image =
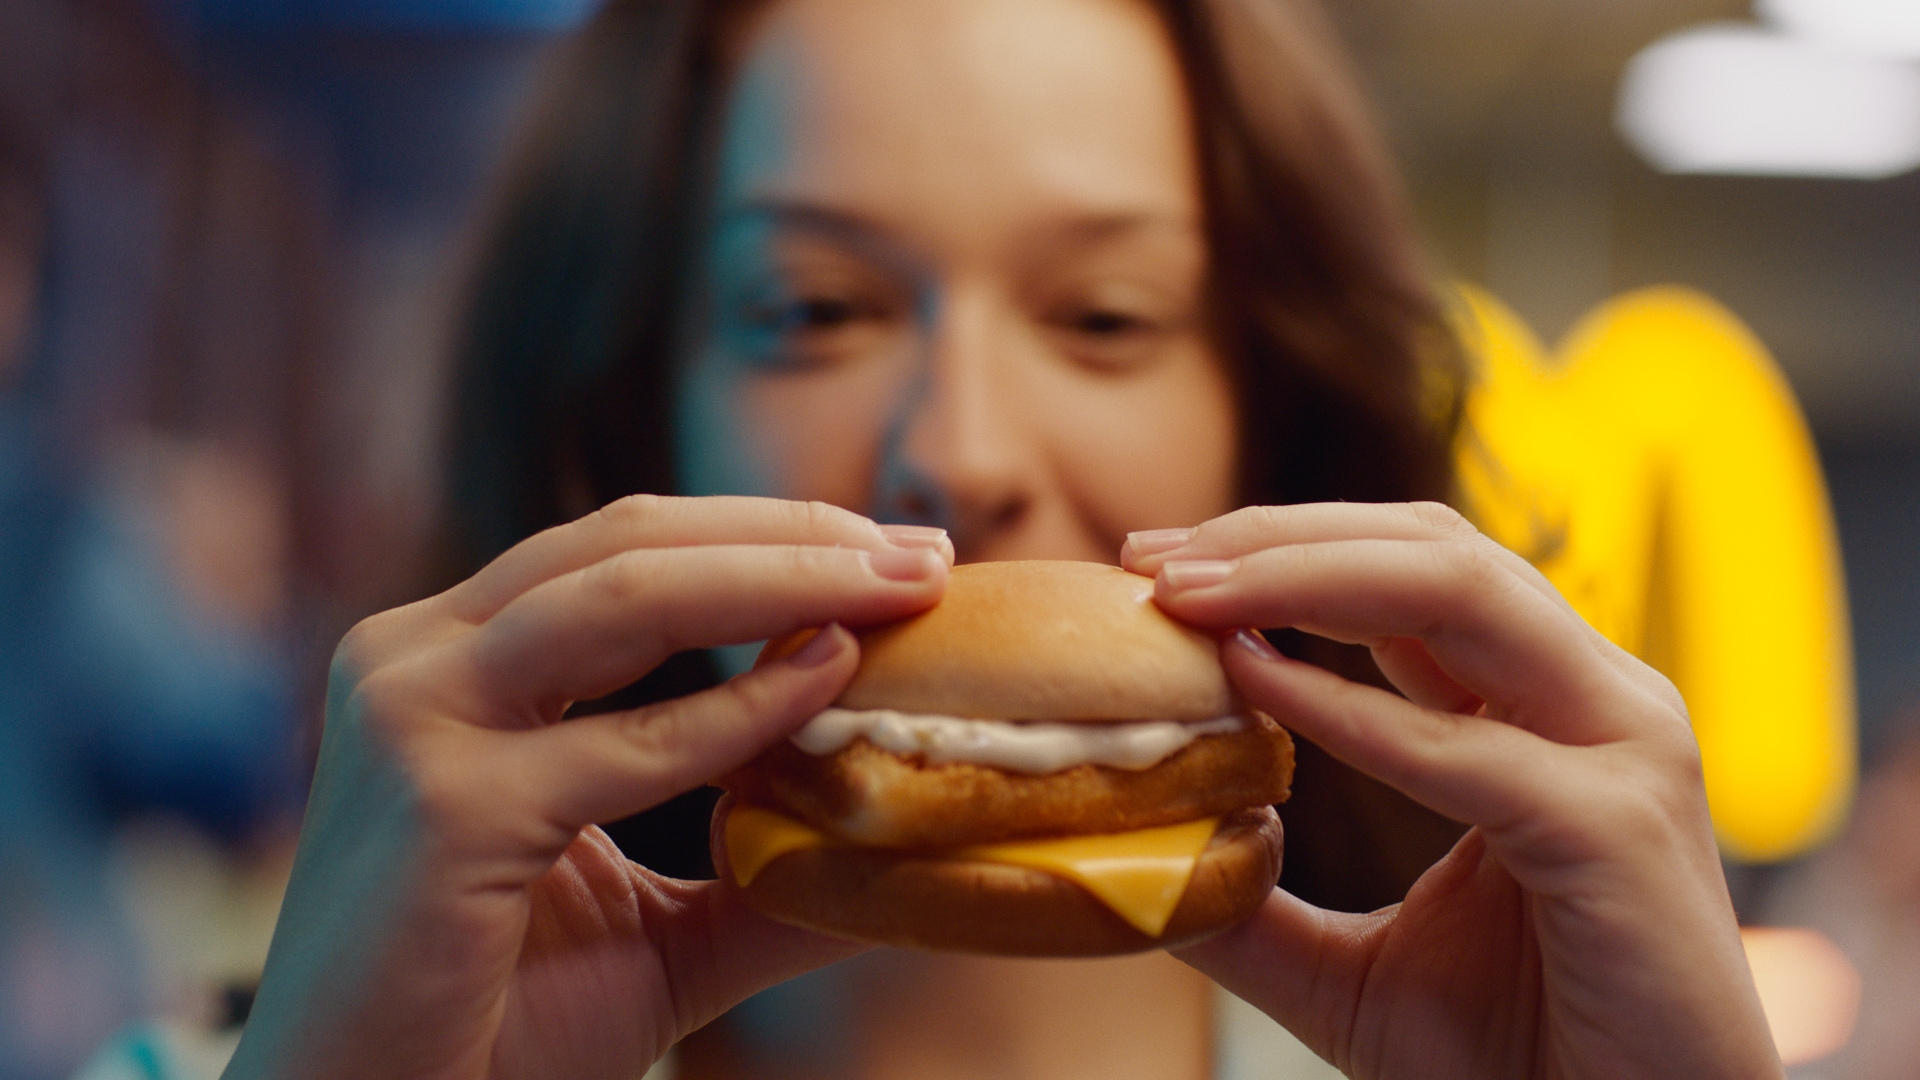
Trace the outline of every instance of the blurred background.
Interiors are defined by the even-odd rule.
[[[0,1079],[65,1077],[127,1023],[146,1018],[172,1054],[217,1057],[257,973],[290,849],[327,651],[356,618],[415,595],[435,516],[443,319],[491,183],[537,90],[542,55],[595,6],[584,0],[0,0]],[[1920,761],[1920,170],[1920,4],[1721,0],[1326,0],[1372,90],[1440,273],[1488,288],[1551,342],[1606,298],[1645,284],[1682,283],[1711,295],[1748,323],[1773,353],[1805,408],[1829,482],[1850,591],[1864,785],[1851,828],[1826,849],[1779,865],[1733,868],[1742,921],[1819,928],[1864,979],[1865,1000],[1849,1047],[1815,1043],[1796,1076],[1891,1077],[1920,1073]],[[1821,9],[1866,11],[1864,23],[1822,22]],[[1697,147],[1697,132],[1749,136]]]

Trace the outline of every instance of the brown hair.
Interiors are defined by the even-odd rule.
[[[616,0],[569,46],[491,227],[456,349],[448,571],[463,576],[524,536],[626,493],[672,491],[673,343],[717,134],[727,32],[763,0]],[[1212,257],[1211,332],[1236,381],[1241,412],[1241,496],[1246,503],[1444,499],[1451,491],[1450,450],[1461,399],[1462,367],[1417,249],[1404,203],[1331,30],[1312,0],[1154,0],[1180,59],[1192,98]],[[1293,641],[1294,649],[1359,677],[1377,678],[1364,655]],[[1325,900],[1366,907],[1379,888]]]

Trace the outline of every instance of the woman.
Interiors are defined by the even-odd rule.
[[[1443,337],[1392,197],[1316,21],[1288,3],[1115,0],[774,0],[765,4],[616,4],[581,43],[509,202],[464,358],[467,546],[482,555],[629,491],[715,496],[625,499],[521,542],[443,594],[363,622],[342,645],[303,846],[256,1012],[229,1075],[634,1076],[670,1044],[753,991],[858,949],[761,920],[721,883],[670,880],[629,863],[594,824],[657,806],[741,762],[830,702],[857,662],[849,627],[900,617],[937,601],[952,557],[1113,559],[1150,576],[1171,615],[1227,636],[1226,665],[1244,695],[1329,753],[1437,813],[1472,827],[1394,909],[1339,915],[1278,890],[1252,922],[1181,957],[1270,1014],[1357,1076],[1779,1076],[1721,882],[1684,709],[1664,681],[1586,628],[1531,569],[1438,505],[1376,505],[1444,494],[1453,397]],[[814,645],[712,689],[558,722],[682,653],[827,624]],[[1289,816],[1303,891],[1334,897],[1353,858],[1308,824],[1365,818],[1360,790],[1300,798],[1348,813]],[[1304,645],[1325,667],[1285,659],[1247,626],[1284,627],[1361,646],[1405,698],[1368,685],[1348,654]],[[1233,511],[1236,504],[1356,500]]]

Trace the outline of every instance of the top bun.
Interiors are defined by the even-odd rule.
[[[1173,720],[1191,723],[1231,714],[1242,707],[1223,673],[1215,640],[1171,620],[1153,603],[1154,581],[1105,564],[1064,561],[1010,561],[955,566],[942,602],[918,616],[863,633],[860,669],[836,703],[852,709],[887,709],[989,719],[1053,721]]]

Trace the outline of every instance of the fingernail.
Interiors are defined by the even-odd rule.
[[[927,548],[899,547],[864,553],[873,571],[882,578],[895,581],[916,581],[931,577],[944,562],[940,554]]]
[[[799,649],[786,658],[786,662],[799,668],[812,668],[820,666],[831,660],[845,648],[847,634],[836,622],[821,628]]]
[[[1230,644],[1237,646],[1252,654],[1257,658],[1264,661],[1276,661],[1282,659],[1281,655],[1263,635],[1252,629],[1243,629],[1236,632],[1230,640]]]
[[[1177,549],[1189,543],[1198,530],[1192,528],[1175,528],[1139,531],[1127,534],[1126,544],[1132,553],[1139,556],[1154,555]]]
[[[1219,584],[1232,575],[1238,564],[1232,560],[1184,560],[1165,563],[1161,568],[1160,574],[1169,589],[1179,591],[1202,588]]]
[[[944,528],[903,524],[881,524],[878,530],[893,544],[900,547],[937,548],[947,540],[947,532]]]
[[[882,524],[879,528],[883,536],[896,547],[935,550],[950,565],[954,559],[954,548],[945,529],[936,527],[895,524]]]

